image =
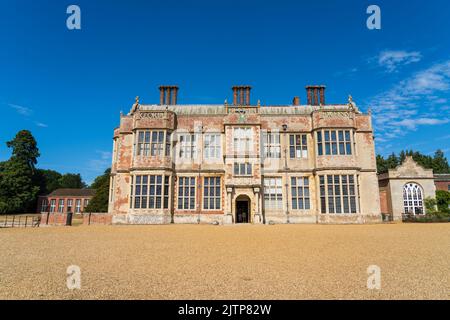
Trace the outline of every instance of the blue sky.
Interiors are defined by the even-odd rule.
[[[362,111],[373,110],[377,152],[385,155],[406,148],[411,148],[432,154],[438,147],[450,155],[450,36],[450,1],[364,1],[360,0],[284,1],[109,1],[103,0],[39,1],[1,0],[0,5],[0,161],[9,159],[10,153],[5,144],[19,129],[30,129],[37,140],[41,153],[38,166],[65,172],[80,172],[88,183],[110,165],[113,128],[118,125],[120,111],[128,112],[137,94],[143,103],[157,103],[159,99],[158,84],[176,84],[180,86],[179,103],[222,103],[226,97],[231,101],[231,85],[236,84],[252,84],[252,102],[260,99],[262,104],[288,104],[296,94],[305,102],[305,84],[327,84],[327,103],[345,103],[350,93]],[[66,9],[71,3],[81,7],[81,30],[67,30],[66,25]],[[370,30],[366,28],[367,6],[375,4],[381,8],[381,30]]]

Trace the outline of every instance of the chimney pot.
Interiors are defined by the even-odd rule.
[[[163,104],[170,105],[175,105],[177,104],[177,100],[178,86],[168,85],[163,85],[159,87],[160,93],[160,105],[165,105]]]
[[[325,105],[325,88],[327,88],[323,85],[308,85],[307,87],[306,85],[307,97],[307,101],[308,105],[316,105],[314,106],[321,105]]]
[[[233,93],[233,105],[250,105],[250,96],[251,86],[234,86],[232,87]]]

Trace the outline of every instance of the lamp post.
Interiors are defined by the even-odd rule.
[[[290,223],[289,216],[289,211],[288,206],[289,208],[288,188],[288,177],[287,173],[288,169],[287,158],[287,142],[288,144],[287,135],[287,130],[288,126],[285,124],[283,124],[282,127],[284,134],[284,162],[285,182],[285,187],[286,207],[286,213],[287,223]]]

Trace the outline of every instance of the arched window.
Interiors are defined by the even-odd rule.
[[[423,202],[423,193],[422,189],[418,184],[414,183],[407,183],[403,189],[404,212],[408,214],[413,214],[415,215],[424,213]]]

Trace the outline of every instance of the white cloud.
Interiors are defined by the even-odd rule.
[[[46,128],[49,126],[47,124],[40,122],[35,122],[35,124],[39,127]]]
[[[376,59],[379,65],[384,68],[389,72],[395,72],[399,67],[420,61],[422,57],[421,53],[416,51],[409,52],[402,50],[387,50],[380,52]]]
[[[31,109],[20,105],[12,104],[8,104],[11,108],[15,109],[18,114],[25,116],[29,116],[34,112]]]
[[[90,171],[100,174],[109,167],[111,166],[112,157],[112,153],[107,151],[97,150],[94,152],[98,155],[96,158],[89,160],[87,168]]]
[[[410,130],[416,130],[418,125],[437,125],[444,124],[450,122],[450,119],[446,119],[426,118],[417,118],[415,119],[405,119],[398,122],[394,122],[393,124],[396,124],[400,126],[403,126]]]
[[[415,130],[420,126],[430,126],[446,124],[450,122],[450,111],[446,105],[442,105],[450,90],[450,60],[444,62],[435,64],[428,68],[415,73],[399,82],[399,83],[388,90],[377,95],[369,99],[368,105],[372,108],[376,135],[384,139],[394,139]]]

